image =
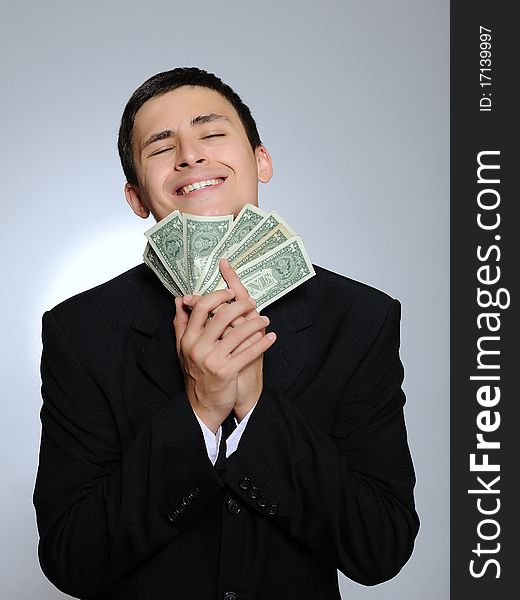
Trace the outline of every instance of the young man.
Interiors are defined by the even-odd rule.
[[[403,417],[402,367],[399,357],[399,303],[381,292],[315,266],[317,275],[266,309],[266,319],[259,316],[234,271],[223,261],[220,266],[230,289],[199,297],[173,298],[143,264],[101,286],[66,301],[44,315],[42,370],[42,438],[35,499],[40,535],[39,558],[47,577],[64,592],[87,599],[143,599],[184,598],[236,600],[278,598],[339,599],[337,569],[367,586],[394,577],[410,556],[418,527],[413,498],[414,476]],[[123,114],[118,145],[126,179],[125,195],[136,215],[160,219],[176,209],[195,215],[237,214],[245,203],[258,203],[257,184],[271,178],[271,159],[261,141],[248,108],[232,90],[213,75],[193,68],[174,70],[154,76],[134,92]],[[219,437],[226,452],[215,462]]]

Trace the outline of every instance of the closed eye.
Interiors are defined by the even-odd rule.
[[[162,148],[150,154],[150,156],[155,156],[166,152],[174,149],[174,147],[164,147],[166,148]]]
[[[226,134],[209,134],[211,135],[204,136],[203,139],[206,139],[220,137],[222,137]]]

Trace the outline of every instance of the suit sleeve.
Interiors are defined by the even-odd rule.
[[[42,432],[39,462],[34,498],[40,536],[39,551],[40,563],[45,574],[59,589],[73,596],[94,597],[174,539],[201,515],[223,485],[208,458],[200,428],[184,393],[169,403],[142,426],[123,456],[110,404],[104,393],[76,358],[74,351],[53,313],[49,311],[43,318],[42,391],[43,405],[41,410]]]
[[[338,365],[337,380],[329,384],[342,388],[332,434],[312,425],[298,408],[298,399],[291,401],[270,389],[264,389],[236,453],[229,458],[224,480],[231,489],[255,510],[281,528],[298,543],[304,544],[329,560],[349,578],[366,585],[373,585],[393,577],[403,566],[411,554],[419,523],[414,507],[413,490],[415,478],[407,441],[403,412],[405,398],[402,389],[403,369],[399,356],[399,336],[400,304],[393,301],[373,343],[348,381],[341,381],[343,369]]]

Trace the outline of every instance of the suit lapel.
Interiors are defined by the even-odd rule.
[[[268,316],[271,322],[267,330],[277,332],[277,339],[273,345],[266,353],[264,359],[264,381],[265,385],[289,397],[295,395],[290,393],[291,389],[303,373],[312,355],[312,320],[301,289],[297,288],[262,312]]]
[[[172,399],[184,390],[184,386],[183,377],[177,355],[172,320],[173,322],[174,311],[167,313],[159,325],[156,332],[151,338],[138,362],[138,364],[147,376],[153,381]]]
[[[130,386],[126,388],[134,404],[151,403],[150,409],[154,408],[153,396],[150,392],[150,381],[162,390],[166,396],[172,399],[184,390],[183,378],[176,351],[173,324],[173,318],[175,314],[175,306],[171,295],[150,271],[150,278],[146,280],[139,305],[132,325],[133,335],[129,342],[129,354],[134,356],[133,360],[137,365],[140,376],[131,377]],[[144,373],[146,382],[142,381]]]

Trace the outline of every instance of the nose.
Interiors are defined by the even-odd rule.
[[[178,139],[178,152],[177,152],[175,168],[182,171],[183,169],[207,162],[207,158],[203,147],[198,140],[193,137],[184,136],[184,137]]]

